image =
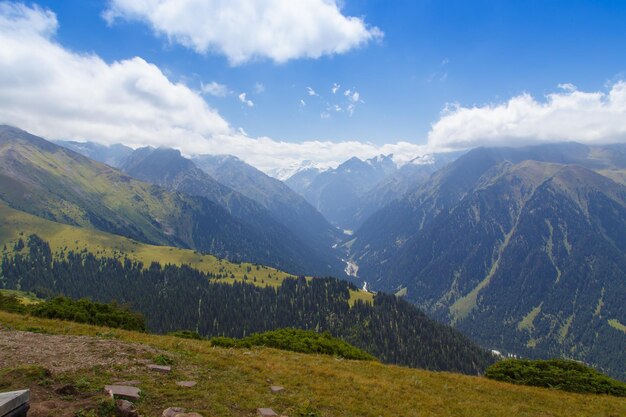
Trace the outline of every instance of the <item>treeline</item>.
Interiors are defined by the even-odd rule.
[[[145,320],[142,314],[131,311],[128,306],[123,306],[114,301],[110,303],[100,303],[85,299],[75,300],[62,296],[58,296],[44,302],[25,305],[14,295],[4,295],[0,293],[0,310],[22,314],[28,314],[39,317],[64,320],[95,325],[139,331],[146,331],[146,325]]]
[[[241,339],[237,339],[222,337],[215,337],[210,340],[213,346],[229,347],[248,348],[255,346],[262,346],[304,353],[314,353],[338,356],[346,359],[363,360],[374,360],[375,358],[366,352],[347,343],[342,340],[332,337],[329,332],[318,333],[314,331],[289,328],[254,334]]]
[[[141,263],[125,259],[97,258],[93,254],[68,252],[59,257],[52,256],[48,243],[33,235],[28,238],[26,250],[14,255],[4,254],[1,265],[2,273],[0,281],[5,288],[31,291],[41,297],[48,298],[61,294],[74,298],[88,297],[101,302],[116,301],[144,314],[149,330],[160,333],[167,333],[179,330],[192,330],[205,337],[229,337],[242,338],[255,333],[290,327],[328,333],[364,350],[384,362],[429,369],[454,371],[471,374],[482,373],[494,360],[491,354],[480,348],[456,330],[433,321],[412,305],[391,295],[377,294],[372,305],[358,301],[352,308],[349,303],[351,283],[330,278],[307,280],[303,278],[285,280],[279,288],[260,287],[245,283],[225,284],[189,267],[164,266],[154,263],[147,267]]]

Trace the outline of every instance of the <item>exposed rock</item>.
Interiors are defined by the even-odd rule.
[[[162,412],[162,417],[203,417],[202,415],[194,412],[188,413],[187,413],[185,408],[179,407],[170,407],[166,409]]]
[[[115,399],[116,398],[132,399],[134,400],[139,399],[139,395],[141,391],[139,388],[134,387],[130,386],[116,385],[108,385],[104,388],[106,392],[108,392],[111,397]]]
[[[133,403],[129,401],[125,400],[116,400],[117,415],[120,417],[138,417],[138,414]]]
[[[193,387],[198,383],[195,381],[180,381],[175,383],[178,384],[176,385],[183,387],[189,388]]]
[[[186,409],[181,407],[170,407],[166,409],[162,412],[162,417],[174,417],[179,414],[182,414],[186,412]]]
[[[271,417],[275,416],[278,417],[278,414],[274,412],[271,408],[258,408],[257,411],[258,416],[265,417]]]
[[[151,364],[146,366],[151,370],[164,373],[167,373],[171,371],[171,367],[169,366],[159,365]]]
[[[27,410],[28,404],[30,400],[30,390],[22,390],[20,391],[15,391],[0,393],[0,415],[7,415],[13,410],[23,407]]]
[[[279,393],[284,391],[285,390],[284,387],[280,386],[274,386],[276,385],[270,386],[271,393]]]

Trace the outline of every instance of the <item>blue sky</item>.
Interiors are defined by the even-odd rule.
[[[405,142],[416,145],[441,144],[451,148],[481,144],[477,137],[488,137],[486,144],[575,139],[570,131],[556,129],[541,131],[515,120],[521,134],[506,132],[498,136],[503,124],[511,124],[508,117],[498,117],[498,105],[508,109],[513,101],[530,110],[537,123],[557,126],[568,121],[552,115],[563,113],[562,109],[545,115],[541,106],[562,96],[572,102],[566,105],[572,120],[580,120],[580,113],[598,107],[590,117],[615,126],[609,132],[599,133],[599,127],[581,134],[581,141],[622,141],[626,131],[611,114],[622,112],[622,102],[607,103],[612,91],[622,92],[621,81],[626,79],[626,1],[609,1],[399,0],[346,0],[336,4],[341,16],[358,18],[366,30],[383,32],[341,52],[313,58],[295,57],[279,61],[261,54],[237,63],[211,45],[203,51],[169,33],[151,16],[130,13],[121,0],[115,17],[106,21],[102,15],[115,7],[114,2],[86,0],[28,2],[26,6],[54,12],[58,24],[49,41],[75,55],[91,54],[109,64],[138,57],[158,68],[172,84],[181,83],[197,94],[236,131],[241,127],[246,136],[291,144],[315,141],[338,143],[369,143],[366,153],[386,149],[384,145]],[[100,139],[31,123],[44,134],[81,139]],[[201,91],[203,86],[214,82],[223,85],[227,92],[222,98]],[[297,155],[297,146],[279,156],[291,162],[310,157],[310,151]],[[595,94],[605,95],[590,105],[585,104]],[[443,109],[455,102],[459,106],[442,115]],[[0,119],[11,122],[11,116],[0,111]],[[128,139],[129,143],[143,144],[145,140]],[[314,6],[325,0],[306,0]],[[335,83],[341,86],[334,94],[331,89]],[[318,94],[309,96],[308,86]],[[347,145],[339,153],[350,153]]]

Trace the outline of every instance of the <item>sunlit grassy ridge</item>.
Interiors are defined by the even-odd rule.
[[[19,330],[35,330],[43,333],[98,336],[156,347],[173,360],[172,373],[167,375],[151,373],[145,369],[127,367],[91,368],[53,375],[54,382],[79,384],[86,390],[99,390],[113,380],[137,380],[144,396],[136,403],[142,415],[160,415],[163,409],[170,406],[184,406],[205,416],[253,416],[257,407],[271,407],[279,413],[291,416],[309,415],[322,417],[439,416],[618,416],[626,414],[626,399],[599,395],[582,395],[547,389],[520,386],[489,380],[485,378],[424,371],[380,364],[376,362],[340,360],[322,355],[310,355],[265,348],[231,349],[212,347],[209,342],[146,334],[22,316],[0,312],[0,326]],[[196,387],[183,389],[174,384],[182,380],[198,381]],[[277,395],[270,392],[269,384],[285,386],[285,392]],[[8,381],[7,389],[17,388]]]
[[[85,250],[99,257],[127,258],[142,262],[148,267],[152,262],[158,262],[163,265],[170,264],[179,266],[186,265],[204,272],[219,275],[222,282],[244,281],[259,286],[280,286],[284,279],[293,276],[273,268],[249,263],[234,263],[192,250],[163,246],[158,246],[140,243],[128,238],[92,229],[76,227],[46,220],[11,208],[0,200],[0,250],[5,244],[8,251],[12,251],[15,244],[20,238],[25,242],[30,234],[36,234],[49,243],[52,251],[57,254],[71,250],[79,252]],[[366,291],[351,291],[351,304],[358,299],[371,302],[374,296]]]

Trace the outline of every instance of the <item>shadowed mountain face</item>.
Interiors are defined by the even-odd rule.
[[[335,256],[332,252],[332,246],[339,241],[340,234],[312,205],[282,182],[267,175],[237,158],[229,155],[202,155],[194,158],[193,162],[201,169],[221,183],[262,205],[276,219],[313,247],[329,255]]]
[[[333,234],[334,230],[319,214],[302,199],[281,183],[268,177],[242,162],[228,173],[229,165],[224,163],[217,172],[221,173],[220,179],[231,177],[239,178],[240,187],[247,195],[217,181],[210,175],[196,166],[194,162],[183,157],[178,150],[164,148],[140,148],[135,151],[122,166],[123,170],[133,177],[177,191],[196,196],[204,197],[222,206],[237,219],[259,233],[270,236],[274,241],[290,246],[292,252],[296,252],[309,274],[343,276],[343,265],[330,248],[337,240]],[[267,186],[244,179],[251,169],[270,180]],[[271,188],[276,186],[275,181],[288,190],[290,194],[280,195],[280,186],[277,191]],[[275,192],[263,193],[264,188]],[[294,197],[290,204],[289,197]],[[300,203],[306,205],[301,208]]]
[[[347,245],[359,267],[359,276],[376,289],[402,292],[408,299],[443,321],[453,323],[486,347],[532,356],[565,355],[590,362],[623,379],[626,375],[625,331],[626,313],[623,301],[626,297],[626,188],[597,172],[619,172],[625,169],[624,146],[588,147],[576,144],[565,144],[514,149],[479,149],[472,151],[433,175],[422,187],[372,216]]]
[[[142,242],[192,248],[234,260],[246,260],[277,267],[292,273],[309,273],[308,267],[321,267],[318,263],[308,264],[296,242],[251,226],[236,219],[223,206],[205,198],[174,192],[136,180],[108,166],[96,162],[69,150],[15,128],[2,126],[0,130],[0,198],[12,207],[45,218],[63,223],[94,228],[132,238]]]

